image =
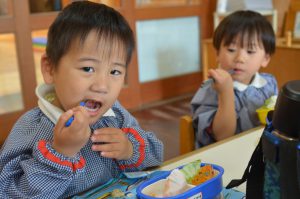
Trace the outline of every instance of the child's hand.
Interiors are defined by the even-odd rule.
[[[60,153],[69,157],[75,156],[80,150],[87,143],[90,136],[91,131],[89,125],[88,118],[88,114],[83,106],[78,106],[62,114],[57,123],[54,129],[54,134],[52,146],[56,151]],[[71,116],[74,116],[74,120],[70,126],[66,128],[65,124]]]
[[[209,72],[209,76],[210,76],[215,80],[214,83],[214,87],[216,91],[220,94],[224,94],[228,91],[233,90],[233,81],[231,76],[228,72],[228,71],[221,69],[217,68],[219,69],[210,69]]]
[[[99,151],[101,155],[101,156],[109,158],[114,158],[118,160],[126,160],[131,158],[133,154],[133,148],[132,144],[128,139],[126,135],[121,129],[115,128],[102,128],[100,129],[95,130],[91,138],[92,142],[94,143],[92,147],[93,152],[94,151]]]

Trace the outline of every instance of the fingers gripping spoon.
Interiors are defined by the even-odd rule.
[[[65,127],[69,127],[73,121],[74,119],[74,114],[73,116],[69,118],[67,122],[65,123]],[[80,102],[80,106],[85,106],[85,102]]]
[[[201,84],[201,88],[207,87],[209,85],[213,83],[214,83],[215,80],[213,78],[209,78]],[[233,75],[234,74],[234,70],[231,70],[227,71],[230,75]]]

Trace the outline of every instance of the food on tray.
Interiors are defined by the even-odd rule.
[[[215,176],[215,173],[211,165],[203,165],[205,166],[201,167],[201,162],[202,161],[198,160],[184,166],[181,170],[185,176],[186,178],[188,183],[194,185],[198,185],[210,179]]]
[[[197,161],[192,162],[184,166],[180,169],[174,169],[167,178],[157,182],[158,184],[159,182],[160,190],[159,192],[157,188],[157,193],[151,193],[151,196],[162,198],[163,197],[169,197],[177,195],[187,191],[188,190],[216,176],[217,172],[213,169],[212,165],[207,164],[201,167],[201,160],[197,160]],[[155,186],[155,183],[151,185],[151,186]]]
[[[214,177],[215,175],[216,177],[216,172],[213,170],[212,165],[206,165],[202,167],[201,167],[197,174],[194,176],[190,184],[195,185],[199,185],[204,182]]]
[[[123,191],[119,189],[115,189],[111,192],[111,196],[114,198],[124,197],[125,195]]]
[[[180,169],[174,169],[171,173],[167,179],[163,192],[163,196],[167,197],[176,195],[181,193],[187,190],[188,188],[187,183],[185,177],[181,171],[178,170]]]

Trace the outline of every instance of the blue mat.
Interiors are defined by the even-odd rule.
[[[150,174],[145,177],[137,178],[128,178],[124,175],[122,175],[118,178],[113,179],[109,181],[105,184],[95,188],[88,191],[83,194],[76,196],[73,197],[73,199],[101,199],[105,198],[106,199],[113,198],[111,195],[112,191],[117,189],[122,191],[124,195],[125,196],[123,196],[119,198],[134,199],[136,198],[136,188],[143,182],[148,179],[164,173],[166,171],[157,171]],[[245,194],[241,192],[235,190],[229,189],[228,190],[224,188],[222,192],[224,199],[241,199],[245,198]]]

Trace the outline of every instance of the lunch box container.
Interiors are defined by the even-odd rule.
[[[195,198],[202,199],[220,199],[222,198],[222,194],[223,184],[222,178],[224,171],[224,169],[220,166],[214,164],[210,164],[217,173],[217,175],[210,179],[204,182],[199,185],[192,188],[183,193],[173,196],[169,197],[165,197],[163,198],[174,199],[183,199],[181,198],[190,199],[197,199]],[[144,182],[140,185],[137,188],[136,193],[137,198],[142,199],[154,199],[159,197],[152,197],[150,192],[150,195],[145,193],[145,190],[151,185],[157,182],[167,178],[170,175],[171,171],[167,171],[169,172],[163,173],[163,174],[150,179]],[[201,163],[201,167],[207,164],[208,163]],[[182,166],[178,168],[180,169],[184,166]]]

